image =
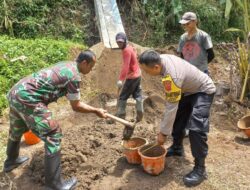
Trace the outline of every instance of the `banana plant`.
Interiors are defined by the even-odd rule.
[[[4,13],[3,19],[1,23],[1,27],[7,30],[11,36],[14,36],[13,29],[13,25],[12,21],[9,16],[9,13],[8,6],[5,0],[3,1]]]
[[[220,0],[221,5],[222,4],[225,4],[225,10],[224,15],[227,20],[229,20],[230,16],[230,15],[232,8],[236,6],[240,11],[238,12],[242,13],[242,15],[244,19],[244,28],[237,28],[231,27],[226,30],[226,32],[241,32],[244,34],[244,38],[246,41],[249,32],[250,30],[250,14],[249,16],[250,10],[250,0]]]

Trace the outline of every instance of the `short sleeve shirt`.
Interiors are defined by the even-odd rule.
[[[211,48],[213,47],[212,43],[211,38],[207,33],[203,31],[198,29],[197,33],[190,39],[188,39],[188,34],[186,33],[183,34],[180,39],[178,48],[177,50],[178,52],[183,54],[185,60],[195,66],[202,71],[204,71],[208,69],[207,51],[206,50]]]
[[[54,66],[44,69],[25,78],[21,80],[14,86],[12,88],[9,93],[9,97],[14,97],[23,103],[28,105],[32,105],[41,102],[47,105],[48,104],[55,101],[59,98],[66,95],[69,100],[80,100],[80,83],[81,79],[79,71],[77,67],[77,63],[73,62],[60,62]]]

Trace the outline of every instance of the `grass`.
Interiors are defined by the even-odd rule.
[[[2,115],[4,110],[7,106],[6,94],[11,87],[18,81],[22,78],[35,72],[41,69],[57,63],[57,62],[71,59],[72,55],[72,49],[82,50],[87,48],[84,45],[75,43],[65,40],[56,40],[43,38],[37,39],[22,39],[12,38],[8,36],[0,36],[0,84],[0,115]],[[27,58],[24,60],[18,60],[14,61],[12,60],[21,56],[25,56]]]

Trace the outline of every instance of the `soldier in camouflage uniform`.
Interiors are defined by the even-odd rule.
[[[45,142],[45,186],[49,189],[71,189],[75,187],[77,182],[76,178],[72,178],[68,180],[62,180],[60,175],[61,173],[61,166],[60,168],[61,158],[60,151],[62,134],[61,129],[57,122],[53,117],[52,113],[47,107],[49,103],[57,101],[57,99],[66,95],[74,111],[85,113],[94,113],[100,117],[105,118],[105,110],[95,108],[80,102],[80,82],[81,80],[80,73],[85,74],[89,73],[94,65],[96,60],[95,54],[90,51],[80,52],[76,62],[61,62],[49,68],[44,69],[38,72],[24,78],[12,87],[7,96],[9,102],[10,112],[10,123],[9,138],[7,148],[7,158],[4,164],[4,171],[8,172],[19,166],[21,164],[29,159],[26,157],[19,157],[20,140],[23,134],[30,129],[35,134]]]

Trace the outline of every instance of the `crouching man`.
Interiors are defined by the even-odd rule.
[[[195,165],[191,172],[184,176],[183,180],[186,186],[194,186],[200,184],[207,176],[205,168],[205,159],[208,153],[207,134],[209,131],[209,114],[214,95],[216,89],[212,80],[209,76],[179,57],[172,55],[165,54],[161,55],[153,50],[147,50],[141,54],[139,60],[141,68],[147,73],[153,76],[162,75],[162,82],[165,90],[166,100],[166,110],[160,126],[160,132],[158,135],[158,144],[162,145],[166,141],[166,137],[170,136],[172,132],[174,137],[172,146],[170,147],[171,151],[177,151],[177,153],[183,152],[183,136],[185,128],[190,129],[189,138]]]
[[[94,66],[96,61],[96,57],[94,53],[90,51],[86,51],[80,53],[76,61],[61,62],[49,68],[40,71],[24,78],[12,87],[8,94],[8,98],[10,110],[10,124],[9,137],[7,147],[7,158],[4,163],[4,172],[9,172],[28,160],[28,157],[23,157],[19,156],[20,142],[22,135],[29,129],[41,139],[45,144],[45,189],[62,190],[66,190],[73,189],[76,185],[77,181],[74,177],[70,179],[66,180],[61,179],[61,156],[60,151],[61,147],[62,131],[57,121],[53,117],[52,113],[47,107],[49,103],[54,102],[59,98],[66,95],[70,103],[73,110],[82,113],[95,113],[98,117],[106,118],[106,111],[102,109],[98,109],[90,106],[80,101],[80,84],[81,78],[80,73],[85,74],[89,73]]]

